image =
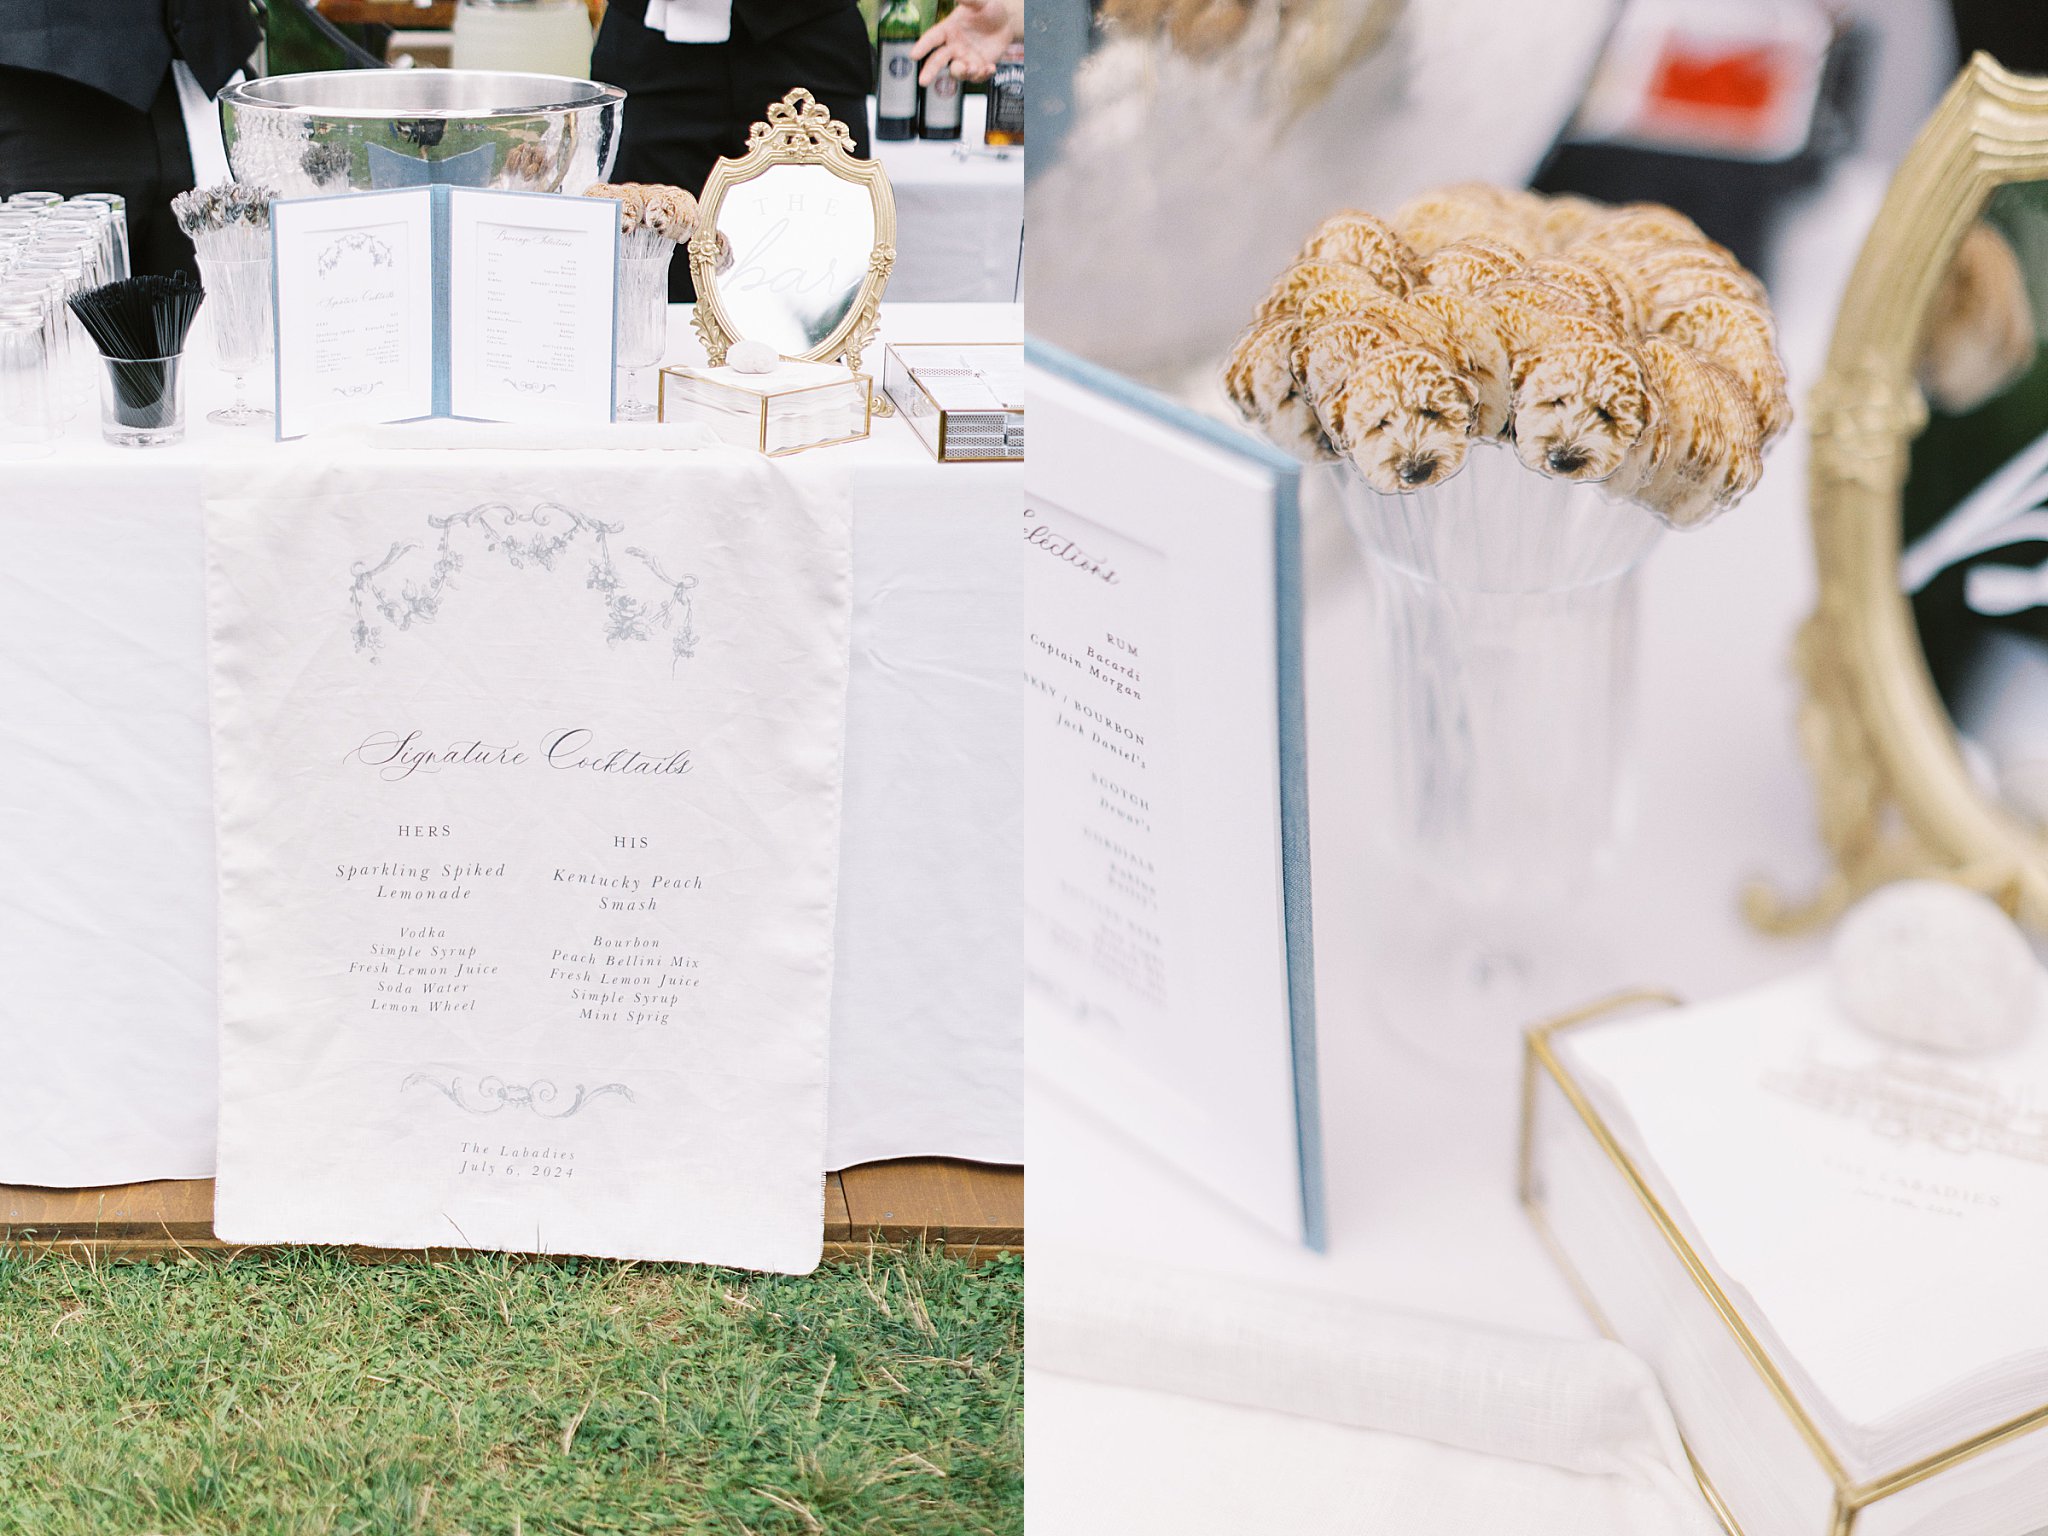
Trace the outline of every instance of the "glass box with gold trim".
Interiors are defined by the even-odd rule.
[[[1021,461],[1024,455],[1023,350],[1022,343],[890,343],[885,349],[883,380],[885,395],[940,462]]]
[[[2048,1528],[2048,1392],[2011,1405],[1994,1402],[1976,1431],[1949,1444],[1940,1436],[1890,1465],[1860,1466],[1828,1428],[1811,1378],[1788,1359],[1752,1300],[1697,1239],[1682,1202],[1628,1116],[1606,1112],[1583,1046],[1602,1025],[1623,1023],[1678,1001],[1663,994],[1625,996],[1534,1029],[1526,1041],[1520,1193],[1530,1217],[1599,1327],[1647,1360],[1663,1386],[1708,1503],[1735,1536],[2029,1536]],[[1841,1287],[1856,1287],[1856,1275],[1843,1274]]]
[[[743,374],[729,365],[700,369],[683,366],[664,367],[660,375],[659,414],[663,422],[691,421],[707,426],[723,442],[775,457],[867,437],[872,415],[872,380],[837,363],[784,360],[770,374]]]

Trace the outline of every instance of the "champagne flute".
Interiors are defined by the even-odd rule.
[[[643,396],[644,372],[659,365],[666,351],[669,267],[676,247],[663,241],[663,254],[651,256],[621,255],[618,262],[617,325],[617,366],[623,381],[616,415],[619,420],[646,420],[656,415],[656,404]]]
[[[230,258],[200,255],[198,259],[214,359],[218,367],[234,376],[234,403],[208,413],[207,420],[217,425],[236,426],[260,425],[273,419],[270,409],[246,401],[246,376],[272,352],[271,267],[270,257]]]

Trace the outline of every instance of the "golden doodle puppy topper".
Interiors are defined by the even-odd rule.
[[[1560,250],[1587,232],[1609,213],[1606,207],[1588,198],[1566,194],[1549,198],[1537,217],[1537,230],[1548,250]]]
[[[1317,289],[1327,287],[1352,287],[1365,297],[1385,292],[1367,269],[1345,263],[1323,260],[1298,261],[1279,275],[1255,314],[1255,320],[1263,321],[1297,313],[1305,296]]]
[[[1341,325],[1316,332],[1305,344],[1311,369],[1320,379],[1337,381],[1332,388],[1312,395],[1318,418],[1333,442],[1373,488],[1390,493],[1416,490],[1445,480],[1463,466],[1474,417],[1474,397],[1471,388],[1437,351],[1419,346],[1371,349],[1360,358]]]
[[[1574,258],[1552,257],[1531,262],[1523,271],[1527,279],[1561,289],[1575,297],[1583,310],[1607,322],[1620,334],[1633,329],[1628,318],[1632,307],[1624,303],[1613,281],[1592,264]]]
[[[1294,351],[1304,323],[1298,318],[1286,316],[1253,326],[1240,338],[1226,366],[1225,387],[1232,402],[1246,419],[1263,422],[1268,437],[1292,455],[1310,462],[1332,461],[1338,456],[1325,435],[1294,368]]]
[[[1348,210],[1324,221],[1311,235],[1298,254],[1298,260],[1342,262],[1362,269],[1386,292],[1406,296],[1413,282],[1412,257],[1391,228],[1370,214]]]
[[[1443,326],[1441,348],[1473,385],[1476,398],[1476,434],[1485,437],[1497,437],[1506,424],[1510,403],[1510,356],[1505,332],[1497,314],[1485,303],[1457,293],[1421,289],[1410,296],[1411,307],[1431,316]]]
[[[1715,289],[1765,305],[1769,301],[1761,283],[1720,246],[1661,244],[1607,252],[1611,256],[1626,261],[1645,293],[1687,282],[1713,281]],[[1575,248],[1573,255],[1584,254]]]
[[[1603,481],[1620,469],[1649,424],[1653,405],[1639,361],[1633,352],[1614,341],[1578,341],[1553,347],[1531,357],[1516,383],[1511,426],[1516,454],[1526,466],[1558,479]]]
[[[1611,323],[1577,307],[1563,291],[1534,283],[1497,285],[1482,296],[1507,341],[1510,357],[1510,383],[1533,355],[1549,347],[1576,341],[1622,340]],[[1529,293],[1528,289],[1541,289],[1545,292]]]
[[[1624,489],[1660,510],[1674,527],[1690,527],[1711,517],[1716,509],[1752,489],[1761,472],[1761,438],[1753,414],[1736,380],[1713,362],[1703,361],[1689,348],[1661,336],[1646,337],[1639,353],[1649,383],[1661,406],[1625,472]]]
[[[1636,267],[1607,250],[1595,247],[1580,247],[1572,250],[1563,260],[1575,267],[1589,270],[1604,280],[1618,328],[1624,337],[1639,335],[1650,329],[1654,306]],[[1531,268],[1540,275],[1546,266],[1540,263]]]
[[[1432,345],[1395,311],[1384,307],[1378,311],[1326,320],[1319,324],[1303,323],[1297,334],[1291,356],[1292,372],[1310,403],[1336,394],[1367,357],[1380,350]]]
[[[1412,307],[1409,302],[1378,290],[1364,291],[1344,282],[1309,289],[1300,299],[1293,313],[1307,328],[1343,318],[1379,324],[1386,330],[1389,345],[1427,338],[1418,334],[1418,328],[1435,324],[1425,313]]]
[[[1598,245],[1617,246],[1639,241],[1654,244],[1685,243],[1712,244],[1692,220],[1670,208],[1653,204],[1629,204],[1614,210],[1579,237],[1582,241]]]
[[[1441,247],[1421,262],[1419,271],[1422,282],[1429,289],[1475,294],[1515,275],[1528,259],[1526,253],[1503,240],[1476,234]]]
[[[1730,371],[1749,392],[1765,442],[1773,441],[1790,422],[1790,408],[1782,367],[1775,353],[1773,328],[1768,311],[1751,301],[1718,294],[1705,294],[1687,300],[1660,319],[1659,332]]]
[[[1442,247],[1470,236],[1490,234],[1518,226],[1497,189],[1477,184],[1465,184],[1426,194],[1400,207],[1388,223],[1416,257],[1426,258]]]
[[[1384,220],[1352,209],[1332,216],[1306,237],[1296,262],[1280,275],[1230,361],[1225,384],[1241,415],[1304,460],[1341,456],[1374,491],[1410,495],[1440,484],[1462,466],[1472,440],[1500,441],[1531,471],[1634,499],[1677,527],[1698,524],[1742,498],[1761,475],[1761,451],[1790,421],[1789,397],[1763,285],[1683,214],[1651,203],[1608,208],[1588,200],[1465,184],[1420,196]]]

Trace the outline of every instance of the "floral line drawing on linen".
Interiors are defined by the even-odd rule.
[[[593,1088],[575,1085],[573,1095],[563,1107],[552,1108],[563,1092],[551,1080],[539,1079],[527,1084],[511,1083],[492,1073],[480,1077],[472,1087],[465,1087],[465,1080],[457,1075],[445,1082],[425,1072],[413,1072],[400,1085],[401,1093],[421,1084],[434,1089],[459,1108],[472,1115],[494,1115],[507,1108],[524,1109],[544,1118],[564,1120],[599,1098],[614,1094],[632,1103],[634,1096],[625,1084],[613,1082]]]
[[[433,563],[424,580],[401,579],[394,590],[386,576],[422,545],[395,542],[379,562],[359,561],[352,566],[349,599],[354,618],[352,633],[355,649],[374,663],[384,643],[384,624],[403,632],[434,620],[467,560],[457,543],[458,532],[478,534],[484,553],[502,557],[509,568],[553,573],[567,551],[587,535],[591,554],[583,585],[602,600],[606,645],[650,641],[657,630],[668,634],[672,666],[695,655],[699,638],[694,623],[694,574],[670,575],[659,558],[638,546],[623,547],[624,569],[613,551],[612,538],[624,532],[624,524],[592,518],[554,501],[543,501],[526,512],[503,502],[486,503],[459,513],[428,516],[427,523],[438,532]],[[643,596],[632,590],[633,561],[647,569],[657,587]],[[530,536],[520,533],[521,525],[532,527]]]

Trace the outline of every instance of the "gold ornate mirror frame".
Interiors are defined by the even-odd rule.
[[[2022,921],[2048,931],[2048,843],[1975,784],[1925,660],[1912,610],[1900,583],[1902,497],[1914,439],[1928,418],[1915,376],[1926,321],[1960,240],[1999,187],[2048,178],[2048,80],[2015,76],[1981,53],[1972,58],[1925,126],[1891,184],[1848,283],[1822,378],[1809,408],[1811,524],[1819,575],[1819,605],[1799,634],[1795,655],[1806,691],[1800,719],[1802,742],[1817,781],[1821,830],[1838,870],[1811,902],[1790,906],[1759,886],[1746,893],[1745,908],[1759,927],[1788,932],[1823,922],[1879,883],[1915,875],[1946,875],[1998,895]]]
[[[719,261],[718,212],[728,192],[779,165],[821,165],[841,179],[867,187],[874,213],[874,239],[863,284],[845,318],[822,340],[797,356],[810,361],[840,361],[860,372],[863,351],[878,327],[880,304],[895,258],[896,223],[893,191],[879,162],[854,158],[852,133],[806,90],[798,87],[767,108],[767,119],[751,126],[746,154],[738,160],[718,159],[701,192],[698,225],[688,247],[691,275],[697,296],[692,318],[714,367],[723,364],[729,345],[742,338],[716,293]],[[886,414],[883,400],[877,395],[875,413]]]

